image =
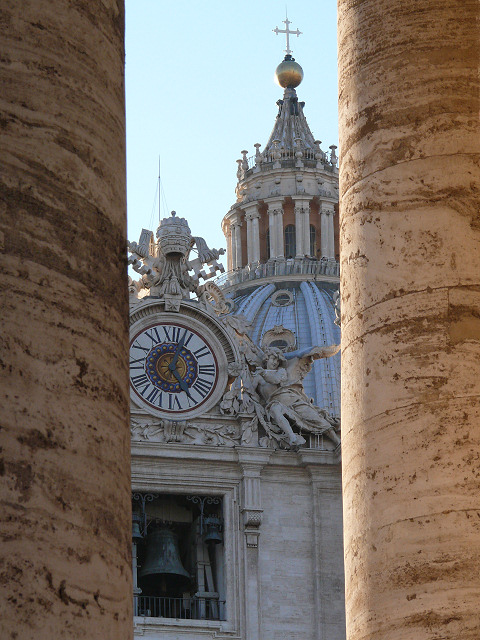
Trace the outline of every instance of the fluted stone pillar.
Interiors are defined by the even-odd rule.
[[[339,0],[339,91],[341,167],[340,171],[342,302],[342,426],[347,640],[459,640],[477,640],[480,633],[478,605],[480,598],[480,526],[478,457],[480,448],[480,325],[479,78],[478,2],[445,0],[404,1],[366,0],[360,3]]]
[[[247,263],[252,263],[252,244],[253,246],[252,238],[252,227],[251,220],[250,216],[247,214],[245,215],[246,225],[247,250]]]
[[[233,258],[232,229],[230,224],[224,225],[222,229],[224,233],[226,239],[227,249],[227,270],[229,271],[233,269]]]
[[[230,226],[231,236],[231,253],[232,265],[232,269],[235,269],[237,266],[236,242],[238,224],[237,226],[236,222],[231,222]]]
[[[232,247],[233,269],[236,269],[242,267],[242,249],[241,228],[242,224],[238,216],[231,224],[232,240]]]
[[[260,216],[257,210],[257,213],[252,214],[252,238],[253,242],[252,253],[252,262],[260,262],[260,241],[259,220]]]
[[[250,264],[260,260],[260,247],[259,228],[258,219],[259,221],[258,205],[256,204],[252,206],[245,208],[245,217],[247,228],[247,259]]]
[[[270,236],[270,258],[284,258],[284,240],[283,217],[283,201],[276,201],[268,202],[268,209]]]
[[[335,256],[334,241],[334,223],[333,219],[334,211],[334,206],[330,203],[321,203],[320,208],[321,241],[321,256],[330,258]]]
[[[310,255],[310,203],[306,202],[303,206],[304,210],[304,250],[305,248],[304,255]]]
[[[298,198],[294,198],[295,228],[296,226],[296,253],[297,257],[303,257],[310,254],[310,204],[308,200],[299,200]]]
[[[276,212],[275,209],[269,206],[267,211],[268,215],[269,223],[269,251],[270,259],[276,258],[277,250],[275,216]]]
[[[296,205],[294,210],[295,218],[296,244],[296,255],[301,257],[305,254],[304,241],[304,212],[301,206]]]
[[[127,328],[128,313],[125,256],[126,237],[124,73],[124,2],[80,0],[74,6],[55,0],[6,1],[2,3],[1,111],[2,147],[0,172],[2,317],[0,469],[1,494],[0,523],[0,637],[22,640],[115,638],[125,640],[132,636],[131,532],[129,456]]]

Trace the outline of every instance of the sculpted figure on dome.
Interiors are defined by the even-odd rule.
[[[293,426],[301,432],[324,434],[338,446],[340,439],[334,428],[339,426],[338,421],[324,410],[314,405],[304,392],[303,379],[311,369],[314,360],[334,356],[340,349],[339,344],[327,347],[316,347],[288,353],[284,353],[276,347],[268,347],[265,351],[263,362],[263,367],[256,367],[253,378],[253,385],[258,394],[263,401],[268,420],[282,431],[291,446],[297,446],[305,443],[305,438],[299,433],[294,433]]]
[[[220,412],[227,415],[248,414],[252,416],[251,421],[245,428],[250,435],[261,425],[267,435],[260,439],[261,446],[269,446],[272,441],[276,442],[281,446],[298,447],[306,442],[302,433],[325,435],[337,446],[341,442],[337,432],[340,426],[340,421],[325,410],[313,404],[312,400],[306,395],[303,384],[304,377],[311,371],[313,361],[333,356],[341,350],[339,345],[308,348],[284,353],[279,347],[267,346],[262,349],[256,346],[248,334],[249,324],[244,315],[231,315],[223,317],[223,322],[230,328],[237,342],[243,361],[242,371],[239,376],[239,380],[225,395],[220,407]]]

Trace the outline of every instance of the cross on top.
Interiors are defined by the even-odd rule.
[[[286,34],[286,49],[285,51],[288,56],[292,53],[289,46],[289,35],[296,35],[297,37],[303,33],[296,29],[295,31],[289,30],[289,25],[291,22],[286,15],[286,20],[282,21],[285,23],[286,27],[285,29],[279,29],[277,26],[273,31],[277,35],[281,33]]]

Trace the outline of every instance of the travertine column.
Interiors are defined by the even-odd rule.
[[[247,249],[248,263],[259,261],[260,251],[259,229],[258,220],[259,216],[257,203],[251,207],[245,208],[245,216],[247,227]]]
[[[241,230],[242,222],[238,221],[232,224],[232,237],[235,240],[232,242],[233,248],[233,258],[234,260],[233,269],[242,267],[242,247]]]
[[[308,200],[300,200],[294,197],[295,209],[294,208],[295,215],[296,237],[296,253],[298,257],[303,257],[310,254],[310,204]]]
[[[328,247],[327,251],[328,251],[327,257],[331,258],[335,258],[335,251],[334,228],[334,221],[335,211],[333,206],[329,213],[327,218],[328,222],[327,226],[328,230]]]
[[[251,217],[247,214],[245,215],[246,225],[247,248],[247,263],[251,263],[252,259],[252,244],[253,246],[252,237],[252,230]]]
[[[306,253],[304,245],[304,211],[301,205],[296,204],[294,209],[295,217],[296,239],[296,255],[302,257]]]
[[[339,0],[339,87],[340,91],[342,320],[342,426],[347,616],[348,640],[477,640],[480,636],[480,526],[478,457],[480,448],[480,306],[479,99],[478,70],[480,54],[478,35],[479,5],[477,1],[425,0],[420,2],[376,0]]]
[[[230,224],[223,224],[222,229],[225,236],[227,247],[227,270],[229,271],[233,269],[233,256],[232,233],[232,228]]]
[[[0,472],[2,503],[0,509],[0,637],[22,640],[115,638],[130,639],[132,623],[131,541],[127,353],[127,290],[125,260],[125,221],[124,2],[80,0],[73,5],[55,0],[6,1],[2,3],[1,111],[2,145],[0,176],[2,318]]]
[[[270,258],[277,258],[284,257],[284,240],[283,217],[283,201],[278,201],[268,202],[268,210],[270,229]]]
[[[276,224],[275,222],[276,212],[275,208],[269,205],[267,210],[269,221],[269,239],[270,259],[275,258],[277,254],[277,247]]]
[[[237,265],[236,264],[236,245],[237,229],[237,225],[236,223],[232,221],[230,225],[231,241],[231,253],[232,269],[235,269]]]
[[[321,257],[334,257],[335,253],[334,244],[334,222],[333,218],[334,212],[334,206],[330,203],[321,203],[320,208],[321,239]]]
[[[281,205],[275,210],[275,224],[277,248],[277,253],[276,257],[283,258],[285,254],[284,249],[284,235],[283,212],[283,206]]]
[[[305,221],[304,226],[304,246],[305,250],[303,254],[310,255],[310,204],[311,203],[307,202],[303,204]]]
[[[253,241],[252,256],[252,262],[260,262],[260,243],[259,220],[260,216],[257,210],[257,213],[252,214],[252,237]]]

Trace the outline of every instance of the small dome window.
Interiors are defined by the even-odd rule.
[[[289,345],[287,341],[285,340],[275,340],[269,343],[270,348],[271,347],[276,347],[282,350],[283,351],[285,351]]]
[[[296,343],[295,334],[281,325],[276,325],[264,334],[261,341],[261,348],[265,349],[269,347],[275,347],[284,352],[293,351]]]
[[[289,306],[293,301],[293,297],[292,293],[286,290],[280,290],[275,293],[272,298],[272,306]]]

